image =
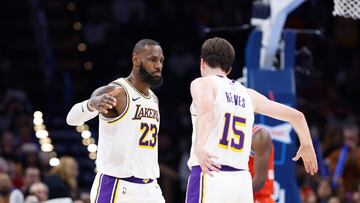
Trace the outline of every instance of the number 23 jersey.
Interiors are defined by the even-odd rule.
[[[159,178],[158,151],[158,137],[160,118],[157,96],[149,89],[149,96],[144,95],[131,85],[129,81],[123,78],[121,78],[112,82],[111,84],[121,86],[125,91],[127,95],[127,104],[126,109],[123,114],[115,118],[106,118],[100,114],[98,149],[96,164],[99,172],[115,177],[122,178],[134,176],[138,178]]]
[[[252,130],[254,119],[254,112],[251,100],[246,87],[236,81],[228,79],[227,77],[215,76],[211,76],[218,89],[216,97],[214,101],[213,114],[214,124],[211,129],[205,148],[212,154],[219,158],[215,161],[222,165],[227,165],[239,169],[248,170],[248,162],[251,148]],[[194,151],[196,136],[196,126],[197,122],[196,107],[194,103],[192,103],[190,109],[193,124],[192,145],[188,165],[190,168],[195,165],[199,165],[198,161],[195,155]]]

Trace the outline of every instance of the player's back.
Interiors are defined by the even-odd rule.
[[[159,177],[158,155],[157,136],[159,128],[160,118],[157,99],[153,92],[150,90],[150,95],[146,96],[141,93],[125,79],[121,78],[111,83],[114,85],[120,85],[125,91],[127,95],[127,104],[125,112],[117,117],[111,119],[100,116],[98,150],[98,154],[96,162],[97,166],[99,172],[108,175],[121,178],[134,176],[138,178],[155,178]]]
[[[205,147],[207,148],[210,153],[218,157],[218,162],[222,165],[226,165],[238,169],[248,170],[248,160],[250,153],[251,146],[252,128],[254,120],[254,112],[251,101],[246,88],[237,81],[231,80],[226,77],[216,76],[210,76],[217,87],[217,94],[214,103],[213,116],[215,120],[214,124]],[[194,153],[194,145],[196,137],[196,107],[193,102],[190,108],[193,125],[192,145],[190,157],[188,164],[191,167],[199,164]]]

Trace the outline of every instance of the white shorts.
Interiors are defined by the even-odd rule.
[[[91,203],[165,203],[164,197],[162,196],[162,192],[155,178],[152,182],[147,180],[131,178],[118,178],[99,173],[96,176],[91,189],[90,196]]]
[[[199,166],[193,166],[189,177],[186,198],[186,203],[249,203],[253,203],[252,179],[249,171],[245,170],[239,170],[232,168],[232,170],[226,170],[226,166],[222,166],[222,170],[226,171],[212,172],[213,177],[202,173]]]

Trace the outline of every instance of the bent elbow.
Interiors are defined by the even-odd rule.
[[[293,109],[293,110],[289,117],[289,122],[293,124],[296,123],[300,122],[304,120],[305,120],[305,116],[302,112],[295,109]]]
[[[255,176],[255,177],[253,181],[253,192],[256,192],[263,188],[265,184],[266,180],[266,176],[262,175],[260,176]]]
[[[71,126],[76,126],[74,119],[71,118],[70,113],[69,113],[66,118],[66,123]]]
[[[302,112],[298,111],[297,110],[297,115],[296,116],[297,120],[305,120],[305,116]]]
[[[71,109],[66,118],[66,123],[71,126],[77,126],[82,124],[80,123],[79,123],[78,119],[74,118],[76,117],[74,116],[72,111],[74,110],[72,109]]]
[[[260,178],[259,183],[259,185],[260,189],[264,187],[266,180],[266,179],[267,178],[264,177]]]

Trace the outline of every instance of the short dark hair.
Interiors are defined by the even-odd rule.
[[[134,47],[133,52],[134,53],[140,51],[140,50],[146,48],[144,47],[148,45],[153,46],[160,46],[160,45],[157,41],[150,39],[143,39],[139,41],[138,41]]]
[[[232,45],[226,40],[222,38],[218,37],[214,37],[214,38],[207,39],[203,44],[201,49],[201,53],[200,57],[211,67],[214,68],[219,67],[224,71],[227,73],[229,72],[232,66],[235,56],[235,51]]]

